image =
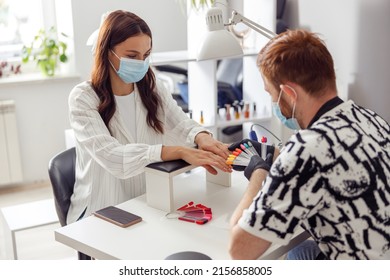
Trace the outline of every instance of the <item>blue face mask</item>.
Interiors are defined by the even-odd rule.
[[[144,60],[140,60],[125,58],[123,57],[121,58],[111,50],[114,55],[120,60],[119,70],[117,72],[110,60],[110,63],[113,68],[117,73],[120,78],[127,84],[131,83],[135,83],[139,81],[144,77],[147,72],[149,68],[149,57]]]
[[[283,91],[281,89],[278,99],[278,101],[272,103],[272,107],[274,115],[287,127],[292,130],[299,130],[300,128],[299,124],[297,120],[294,116],[295,112],[295,108],[296,104],[294,104],[293,108],[292,117],[288,119],[282,114],[279,104],[281,96],[281,95]],[[290,88],[293,90],[291,87]]]

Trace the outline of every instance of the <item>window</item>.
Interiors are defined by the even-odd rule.
[[[0,56],[2,61],[20,57],[20,55],[23,44],[26,44],[32,40],[34,35],[43,25],[42,0],[0,0],[0,34],[3,34],[0,37]]]
[[[71,37],[73,36],[68,32],[73,29],[71,13],[71,1],[57,0],[0,0],[0,64],[14,65],[21,64],[21,52],[23,45],[29,45],[39,30],[43,28],[47,30],[54,26],[58,32],[62,32]],[[22,73],[39,71],[34,66],[22,65]],[[68,51],[73,51],[73,41]],[[55,11],[61,11],[58,13]]]

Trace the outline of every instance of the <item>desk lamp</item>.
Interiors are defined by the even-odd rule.
[[[238,11],[233,10],[231,18],[229,19],[229,23],[225,25],[223,22],[222,9],[214,7],[207,11],[206,18],[206,23],[209,31],[207,34],[202,46],[199,51],[197,60],[205,60],[218,58],[239,56],[243,55],[243,51],[239,43],[233,35],[225,29],[225,26],[235,25],[241,22],[257,32],[270,39],[277,35],[275,33],[252,21],[237,12]]]

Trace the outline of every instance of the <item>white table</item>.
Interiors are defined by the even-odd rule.
[[[147,206],[145,194],[117,206],[142,217],[143,221],[125,229],[93,216],[88,217],[67,226],[55,230],[55,239],[62,243],[97,259],[117,259],[128,260],[132,259],[143,260],[164,259],[171,254],[184,251],[193,251],[200,252],[218,260],[229,259],[228,249],[229,231],[229,220],[232,213],[246,188],[247,181],[241,172],[234,172],[232,178],[232,187],[225,187],[211,183],[207,183],[205,179],[205,170],[201,168],[195,168],[188,174],[184,173],[175,177],[175,207],[178,208],[191,201],[205,205],[212,208],[213,217],[211,221],[203,225],[199,225],[175,219],[166,219],[166,212]],[[277,247],[273,245],[262,258],[277,259],[298,243],[307,238],[306,232],[300,232],[294,239],[290,246]]]

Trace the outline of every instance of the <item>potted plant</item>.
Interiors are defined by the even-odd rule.
[[[55,28],[51,27],[47,32],[43,29],[39,30],[37,34],[29,46],[23,46],[22,53],[22,62],[27,63],[31,59],[36,62],[42,73],[46,76],[54,76],[59,61],[60,62],[64,63],[68,61],[68,57],[66,53],[67,49],[67,44],[62,40],[58,39],[57,33]],[[64,37],[67,37],[67,35],[63,33],[59,34]]]

